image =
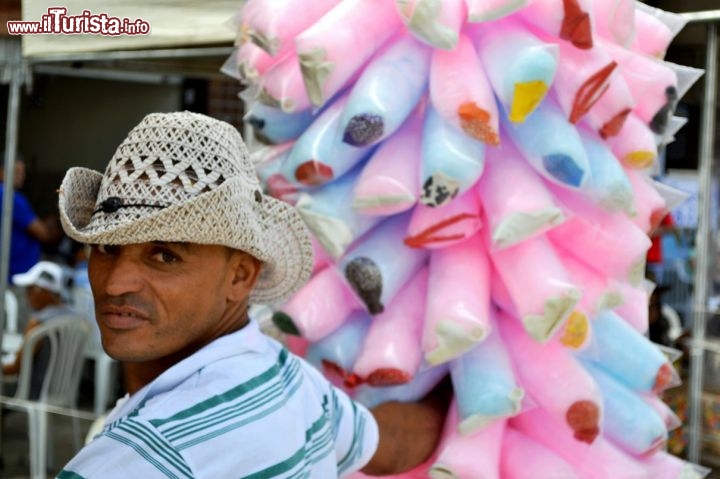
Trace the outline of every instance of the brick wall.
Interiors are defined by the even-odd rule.
[[[243,102],[237,97],[241,89],[241,84],[235,79],[227,77],[229,79],[214,79],[208,80],[208,85],[207,114],[212,117],[222,120],[234,125],[241,131],[243,131]]]

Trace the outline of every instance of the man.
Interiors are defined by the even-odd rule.
[[[25,287],[28,304],[32,310],[30,318],[24,329],[23,337],[27,337],[32,330],[41,325],[58,318],[70,314],[74,314],[75,310],[68,304],[69,294],[69,277],[59,264],[47,261],[40,261],[25,273],[16,275],[12,278],[16,285]],[[47,352],[42,349],[36,352],[34,371],[40,371],[31,378],[31,387],[30,398],[37,398],[41,390],[45,367],[49,358]],[[17,354],[3,359],[3,375],[9,375],[19,374],[22,356],[20,350]]]
[[[434,397],[412,404],[387,403],[371,413],[334,388],[315,370],[259,331],[258,325],[246,315],[249,303],[277,303],[287,298],[308,279],[312,265],[311,245],[304,225],[294,208],[263,194],[239,133],[231,125],[195,113],[148,114],[118,148],[104,174],[78,167],[69,170],[61,186],[59,205],[64,230],[72,239],[93,245],[88,266],[97,319],[106,353],[124,363],[129,397],[109,414],[103,431],[60,472],[62,478],[192,477],[201,478],[251,477],[256,478],[337,478],[364,466],[367,473],[390,473],[409,469],[425,460],[435,448],[447,403]]]
[[[18,190],[22,188],[25,182],[25,163],[19,156],[15,162],[13,183],[14,187],[10,245],[9,282],[13,276],[27,271],[38,262],[41,256],[41,250],[40,243],[49,241],[52,237],[48,227],[35,213],[27,198]],[[0,198],[4,193],[5,181],[4,156],[0,170],[0,178],[3,182],[0,186]]]
[[[671,213],[669,211],[660,221],[660,223],[650,232],[651,245],[646,254],[646,270],[652,275],[651,280],[658,284],[664,284],[665,259],[663,253],[663,237],[667,234],[671,234],[679,248],[682,244],[680,233],[676,226]]]

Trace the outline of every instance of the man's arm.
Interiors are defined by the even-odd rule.
[[[26,230],[30,235],[39,241],[43,243],[51,242],[51,235],[50,230],[44,222],[38,218],[35,218],[28,226]]]
[[[440,438],[450,402],[452,389],[450,381],[446,378],[422,400],[410,403],[392,402],[383,403],[371,411],[377,422],[379,431],[379,441],[377,450],[371,460],[363,469],[363,473],[377,476],[395,474],[408,471],[427,461],[436,449]]]
[[[21,361],[22,361],[22,346],[16,353],[15,360],[14,362],[3,365],[3,375],[15,375],[19,373]],[[28,322],[23,333],[23,342],[30,332],[41,324],[37,319],[31,318]],[[36,352],[40,345],[39,343],[36,347]]]
[[[13,207],[13,222],[16,227],[23,229],[31,236],[39,241],[44,243],[49,242],[52,238],[52,232],[47,222],[37,216],[26,197],[18,192],[15,193]]]

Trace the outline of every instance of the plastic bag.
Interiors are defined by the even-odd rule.
[[[581,296],[581,291],[578,286],[573,284],[563,266],[556,251],[544,235],[537,235],[532,238],[507,248],[499,250],[490,250],[490,257],[497,273],[506,287],[518,318],[526,331],[536,342],[547,342],[562,325],[574,309]]]
[[[447,204],[457,196],[467,191],[476,183],[484,168],[485,152],[485,145],[452,126],[448,121],[444,120],[432,106],[428,105],[425,114],[420,171],[421,190],[420,202],[428,206],[435,207]]]
[[[625,451],[635,456],[649,454],[656,452],[665,445],[668,435],[664,422],[654,409],[635,393],[596,366],[586,361],[583,365],[592,375],[601,390],[603,401],[603,428],[605,437]]]
[[[314,105],[321,106],[340,91],[373,54],[395,33],[402,24],[391,1],[382,0],[344,0],[295,38],[295,44],[308,96]]]
[[[488,149],[485,170],[477,185],[477,191],[482,203],[487,225],[490,231],[493,248],[503,248],[525,240],[559,224],[565,219],[563,211],[555,203],[552,195],[537,174],[528,164],[510,141],[504,141],[501,147]]]
[[[420,188],[418,183],[420,158],[422,145],[422,123],[419,111],[412,114],[401,128],[381,144],[366,163],[354,188],[352,205],[355,210],[364,215],[385,216],[399,213],[407,210],[414,206],[418,200]]]
[[[532,167],[546,179],[569,188],[580,188],[585,182],[589,174],[589,168],[588,159],[577,131],[573,125],[569,123],[565,116],[558,106],[548,98],[528,117],[524,123],[511,123],[503,116],[503,125],[507,134]]]
[[[400,214],[384,220],[370,233],[361,238],[338,262],[338,266],[346,279],[362,300],[369,312],[374,315],[380,313],[402,287],[427,261],[427,251],[408,247],[402,242],[409,220],[409,214]]]
[[[466,17],[466,11],[464,0],[395,0],[400,18],[407,27],[417,38],[434,47],[442,49],[450,50],[456,47],[459,35]]]
[[[490,333],[484,341],[476,345],[466,353],[454,359],[450,364],[450,370],[459,418],[458,430],[463,434],[471,434],[498,420],[514,416],[520,412],[525,391],[519,386],[514,374],[512,362],[497,328]]]
[[[351,289],[333,266],[329,266],[315,275],[288,301],[277,311],[273,315],[272,320],[279,329],[285,333],[299,335],[310,341],[317,341],[333,332],[354,312],[362,309],[362,305]]]
[[[430,74],[430,98],[435,111],[446,121],[478,141],[495,146],[500,143],[498,110],[492,88],[482,66],[477,60],[478,55],[471,40],[465,35],[460,35],[457,47],[450,51],[437,50],[433,52]]]
[[[338,258],[345,253],[352,243],[379,223],[383,218],[363,215],[353,210],[351,199],[362,168],[359,166],[341,178],[313,191],[300,192],[297,197],[296,207],[306,224],[331,257]]]
[[[344,107],[340,122],[343,141],[351,146],[364,147],[378,143],[389,136],[400,127],[416,107],[426,91],[428,73],[430,66],[431,50],[410,36],[400,36],[382,51],[378,53],[366,67],[353,86],[347,103]]]
[[[485,72],[499,102],[503,107],[510,121],[522,123],[544,99],[555,79],[559,57],[559,47],[555,44],[544,42],[533,35],[519,22],[511,20],[503,20],[468,29],[468,33],[473,39]]]
[[[413,209],[407,232],[404,240],[405,244],[413,248],[421,248],[434,249],[446,247],[466,240],[479,231],[482,225],[480,201],[475,190],[471,189],[453,200],[449,203],[440,207],[431,207],[419,204]]]
[[[295,143],[282,167],[281,172],[287,180],[299,186],[310,187],[322,185],[342,176],[349,171],[362,160],[370,155],[372,150],[370,147],[362,148],[353,147],[343,142],[338,130],[342,112],[347,102],[347,95],[338,99],[326,108],[301,135]]]
[[[353,367],[353,372],[360,382],[365,382],[372,386],[390,386],[410,382],[418,370],[422,361],[421,341],[425,304],[420,298],[427,298],[428,268],[424,267],[413,275],[400,289],[384,310],[376,315],[373,319],[358,357]]]
[[[451,410],[446,421],[446,431],[439,448],[440,453],[430,470],[430,477],[456,477],[460,478],[471,477],[498,478],[500,459],[500,452],[503,434],[506,426],[506,421],[502,420],[493,421],[483,428],[470,434],[465,435],[458,432],[456,425],[458,420],[454,405]]]
[[[592,343],[587,349],[575,353],[580,357],[587,359],[608,373],[632,390],[647,392],[660,392],[673,385],[679,384],[679,377],[672,365],[654,344],[646,337],[634,330],[612,311],[602,311],[593,320],[593,336]]]
[[[567,462],[550,449],[512,427],[507,427],[503,439],[503,445],[501,455],[500,476],[504,479],[526,479],[530,476],[558,479],[580,479],[580,477]]]
[[[489,22],[494,21],[511,14],[518,10],[527,6],[531,0],[465,0],[468,10],[468,22]]]
[[[490,271],[489,260],[481,239],[476,236],[456,245],[432,251],[430,256],[428,294],[424,322],[422,345],[426,361],[433,365],[442,363],[464,354],[486,338],[491,329],[490,322]]]
[[[544,411],[556,421],[561,421],[565,436],[572,437],[579,442],[591,445],[601,434],[602,400],[599,388],[591,376],[564,346],[556,342],[541,344],[530,338],[516,320],[501,314],[499,318],[499,328],[506,346],[512,358],[519,383],[538,405]],[[552,375],[545,372],[552,371]]]
[[[591,49],[594,44],[592,28],[592,21],[591,1],[587,0],[533,0],[524,8],[519,11],[518,15],[528,23],[550,35],[568,42],[578,49]]]

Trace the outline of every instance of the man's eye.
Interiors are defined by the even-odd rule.
[[[158,251],[160,252],[156,252],[153,256],[156,260],[161,262],[164,263],[170,263],[178,261],[178,257],[172,253],[167,251]]]

